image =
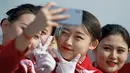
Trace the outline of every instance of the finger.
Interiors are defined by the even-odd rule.
[[[53,36],[49,36],[47,40],[42,48],[42,51],[46,51],[48,48],[53,38]]]
[[[44,7],[44,8],[49,9],[53,6],[57,5],[56,4],[55,2],[51,2],[47,3]]]
[[[80,66],[82,65],[76,64],[76,68],[81,69],[79,70],[84,70],[84,67]]]
[[[37,47],[37,48],[41,49],[42,47],[42,43],[40,42]]]
[[[56,58],[56,54],[51,50],[54,48],[50,47],[52,48],[48,48],[48,53],[50,53],[53,58]]]
[[[51,10],[50,9],[50,13],[53,15],[61,13],[67,10],[66,8],[59,8],[57,9],[53,10],[55,9]]]
[[[75,58],[71,60],[71,62],[76,63],[76,65],[79,60],[81,56],[79,53]]]
[[[61,25],[59,23],[50,21],[47,23],[51,26],[55,27]]]
[[[59,51],[53,48],[52,50],[56,55],[56,56],[59,60],[60,61],[62,62],[65,61],[59,52]]]
[[[58,14],[60,15],[55,15],[50,18],[51,20],[55,21],[59,20],[57,21],[61,20],[64,20],[69,18],[69,15],[65,14],[64,15],[62,14]]]

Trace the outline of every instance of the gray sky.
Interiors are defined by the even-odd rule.
[[[130,25],[130,13],[129,15],[130,11],[130,0],[0,0],[0,9],[1,9],[0,13],[1,17],[0,15],[0,20],[4,17],[6,16],[5,13],[8,9],[9,11],[9,9],[24,3],[32,3],[38,5],[38,4],[43,5],[48,2],[50,1],[54,1],[58,3],[57,4],[61,6],[68,7],[77,8],[84,9],[94,14],[100,21],[102,25],[113,23],[120,24],[127,28],[130,31],[129,27],[130,29],[129,23]]]

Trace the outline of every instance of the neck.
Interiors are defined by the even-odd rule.
[[[10,40],[7,35],[3,34],[3,40],[2,45],[7,45],[5,44],[9,43]]]

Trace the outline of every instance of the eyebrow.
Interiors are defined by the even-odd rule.
[[[86,35],[79,31],[75,32],[79,34],[80,34],[84,36]],[[65,27],[63,27],[63,31],[64,30],[70,31],[71,30]]]
[[[42,33],[44,31],[48,32],[47,29],[43,29],[45,30],[42,30]]]
[[[107,46],[114,47],[111,45],[107,44],[103,44],[103,46]]]
[[[122,49],[126,50],[127,49],[121,46],[117,47],[120,49]]]
[[[80,34],[84,36],[86,35],[81,32],[77,31],[76,33]]]
[[[64,30],[70,31],[71,30],[65,27],[63,27],[63,31]]]
[[[25,23],[20,23],[26,26],[29,26]]]
[[[104,46],[109,46],[113,48],[113,46],[108,44],[104,44],[103,46],[106,45]],[[125,48],[121,46],[117,47],[118,48],[126,50],[125,49]]]

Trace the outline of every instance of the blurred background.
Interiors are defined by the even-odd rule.
[[[6,17],[6,14],[5,13],[10,9],[24,3],[31,3],[37,5],[43,5],[50,1],[53,1],[57,3],[57,5],[59,5],[65,7],[69,7],[81,9],[84,9],[94,14],[99,20],[103,27],[106,24],[119,24],[123,26],[130,32],[130,25],[129,27],[130,23],[130,0],[0,0],[0,20],[5,17]],[[94,59],[92,55],[91,50],[89,53],[89,54],[91,57],[93,61]],[[130,63],[130,58],[128,60]],[[1,35],[1,30],[0,33]]]

